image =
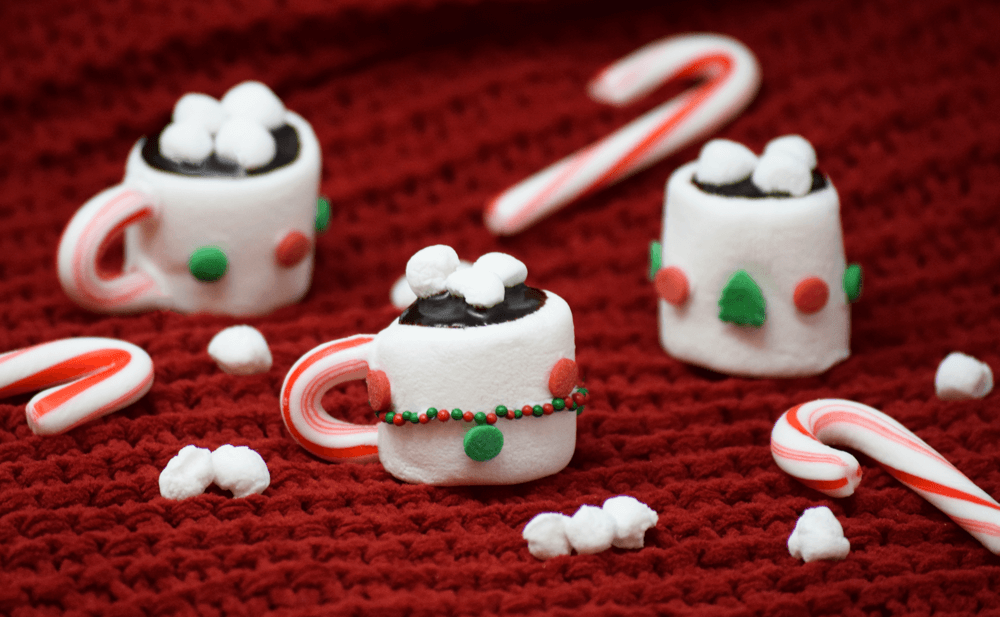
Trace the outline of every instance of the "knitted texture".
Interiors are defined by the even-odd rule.
[[[992,496],[1000,498],[1000,394],[970,402],[943,402],[934,397],[934,370],[947,353],[960,349],[1000,369],[1000,13],[991,2],[852,0],[674,2],[627,0],[232,0],[114,1],[38,0],[0,5],[0,351],[70,336],[116,336],[143,347],[155,362],[155,385],[138,404],[58,436],[34,437],[24,419],[25,395],[0,401],[0,615],[573,615],[1000,615],[1000,560],[933,507],[862,456],[866,476],[852,498],[830,499],[781,473],[770,456],[769,435],[776,418],[794,404],[821,397],[851,398],[884,411],[906,425]],[[659,348],[654,288],[647,278],[647,242],[659,237],[664,183],[672,170],[697,156],[699,143],[511,238],[494,239],[482,224],[483,208],[495,194],[667,99],[684,84],[668,85],[635,105],[617,110],[589,100],[584,85],[602,66],[659,37],[700,30],[737,37],[759,56],[764,84],[754,104],[717,134],[759,150],[774,136],[799,132],[811,141],[840,194],[848,260],[864,265],[867,288],[853,310],[852,357],[820,376],[789,380],[729,378],[677,362]],[[519,486],[439,488],[401,484],[376,464],[328,464],[293,442],[280,419],[277,393],[294,360],[321,342],[382,329],[396,316],[388,291],[414,251],[433,243],[452,244],[464,260],[499,249],[527,263],[530,284],[562,295],[574,310],[578,360],[592,400],[579,420],[576,455],[561,474]],[[330,231],[318,240],[314,286],[302,303],[250,321],[270,342],[275,364],[268,373],[240,378],[220,372],[205,351],[214,333],[246,320],[156,312],[130,316],[94,315],[72,304],[58,285],[54,259],[61,231],[81,203],[122,178],[126,155],[136,139],[164,124],[177,97],[194,90],[217,96],[246,78],[262,80],[314,126],[324,152],[322,189],[333,205]],[[574,511],[618,494],[632,494],[661,514],[644,548],[538,561],[530,555],[520,530],[539,511]],[[186,444],[213,449],[227,443],[250,446],[265,458],[273,480],[265,493],[237,500],[218,490],[177,503],[159,497],[158,472]],[[846,561],[803,564],[789,556],[785,543],[803,509],[820,505],[833,509],[853,547]],[[352,422],[374,422],[362,382],[326,394],[325,408]]]

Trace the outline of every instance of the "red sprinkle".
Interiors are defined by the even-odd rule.
[[[531,415],[533,412],[533,407],[530,405],[525,405],[521,410],[523,415]]]
[[[562,400],[564,400],[565,408],[568,409],[572,409],[576,407],[576,404],[571,397],[567,397]]]
[[[572,396],[574,402],[578,405],[582,405],[585,403],[586,399],[585,395],[580,392],[575,392]]]
[[[429,419],[429,418],[425,413],[421,413],[418,417],[418,421],[422,424],[424,424],[428,423]]]
[[[404,422],[404,420],[401,413],[397,412],[393,418],[393,424],[396,426],[401,426]]]
[[[473,412],[469,411],[465,411],[463,414],[463,420],[467,422],[471,422],[474,420],[474,416]]]
[[[442,422],[448,421],[451,417],[448,411],[444,409],[440,409],[437,413],[437,419]]]
[[[496,423],[498,419],[497,415],[492,412],[490,412],[486,414],[486,422],[491,425]]]
[[[554,406],[550,403],[546,403],[542,405],[544,415],[549,415],[553,413],[554,411]]]

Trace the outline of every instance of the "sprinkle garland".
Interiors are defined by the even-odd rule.
[[[588,389],[581,388],[564,398],[554,398],[549,402],[538,405],[525,405],[520,409],[499,405],[489,412],[480,411],[478,412],[466,411],[456,408],[449,411],[444,408],[429,408],[424,412],[402,411],[389,411],[379,419],[386,423],[401,426],[405,424],[426,424],[435,419],[443,423],[451,420],[472,423],[479,426],[496,424],[501,417],[512,420],[524,417],[541,417],[565,410],[576,410],[577,415],[582,413],[589,396]],[[380,413],[376,411],[376,418]]]

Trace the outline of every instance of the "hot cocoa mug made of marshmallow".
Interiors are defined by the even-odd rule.
[[[587,392],[578,388],[572,311],[563,299],[550,292],[525,288],[543,296],[543,304],[533,312],[510,321],[472,327],[438,327],[408,324],[406,313],[376,335],[356,335],[320,345],[300,358],[287,375],[281,393],[281,413],[286,426],[295,440],[314,455],[333,461],[379,460],[390,474],[406,482],[440,485],[509,484],[525,482],[556,473],[568,464],[575,450],[577,413],[586,401]],[[379,420],[375,425],[354,425],[333,417],[320,405],[323,395],[337,384],[365,378],[370,402]]]
[[[260,315],[301,299],[311,283],[318,206],[321,159],[319,144],[309,123],[293,112],[285,111],[283,130],[293,144],[297,137],[297,151],[283,152],[279,141],[277,157],[291,158],[287,163],[237,175],[198,176],[155,168],[144,155],[145,140],[141,140],[130,150],[123,182],[96,195],[76,212],[63,234],[58,251],[58,273],[63,288],[74,301],[88,309],[106,313],[130,313],[161,308],[185,313],[202,312],[239,316]],[[124,230],[124,270],[119,273],[103,272],[98,261],[111,240]]]

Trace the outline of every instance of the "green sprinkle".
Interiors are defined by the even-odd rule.
[[[581,393],[585,396],[589,394],[589,390],[585,388],[579,388],[578,387],[577,392]]]
[[[585,406],[582,406],[582,405],[577,408],[577,415],[579,416],[584,410]]]
[[[523,417],[523,412],[519,409],[514,410],[514,415],[515,419],[519,419]]]
[[[502,449],[504,441],[502,432],[494,426],[484,425],[474,427],[466,433],[463,442],[465,452],[470,459],[481,462],[490,460],[497,456]]]
[[[463,413],[461,409],[456,409],[451,410],[451,415],[452,419],[456,420],[460,420],[462,419],[464,414]]]
[[[474,420],[477,425],[482,425],[486,423],[486,412],[478,412],[474,414]]]
[[[317,208],[315,220],[315,230],[318,232],[323,232],[328,228],[331,217],[331,206],[329,201],[326,197],[320,196],[317,201]]]
[[[420,422],[419,421],[419,414],[416,412],[412,412],[410,416],[410,421],[415,424]]]
[[[411,416],[411,412],[410,411],[406,411],[402,412],[403,421],[409,421]]]
[[[724,288],[718,303],[720,308],[719,319],[737,325],[759,327],[764,324],[766,317],[766,304],[762,293],[758,285],[745,270],[738,270],[733,274]]]
[[[432,407],[427,409],[426,414],[429,418],[432,418],[436,417],[438,409]]]
[[[197,279],[204,282],[213,282],[219,280],[226,273],[228,266],[228,261],[226,255],[219,247],[213,246],[204,246],[193,251],[188,262],[189,272]]]
[[[544,412],[542,406],[540,405],[536,405],[533,407],[532,414],[537,417],[538,417],[542,416]]]
[[[662,263],[662,247],[660,242],[656,241],[652,241],[649,246],[649,280],[654,280],[656,273],[660,270]]]
[[[843,278],[843,286],[849,302],[853,303],[860,297],[863,285],[863,272],[860,264],[851,264],[845,270]]]
[[[552,404],[555,410],[558,411],[565,409],[565,401],[561,398],[555,398],[552,400]]]
[[[499,405],[495,408],[495,412],[498,417],[506,417],[509,408],[503,405]]]
[[[388,423],[392,423],[395,416],[395,412],[388,412],[385,416],[385,422]]]

